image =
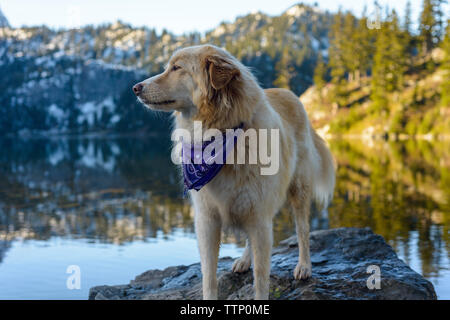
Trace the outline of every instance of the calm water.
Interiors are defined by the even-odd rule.
[[[170,161],[169,141],[153,138],[106,139],[0,140],[0,299],[87,299],[89,287],[105,284],[124,284],[148,269],[193,263],[199,260],[193,228],[193,214],[188,202],[183,199],[177,169]],[[311,223],[313,230],[345,226],[360,227],[368,226],[386,239],[412,268],[433,282],[440,299],[450,299],[450,143],[412,142],[366,142],[356,141],[329,141],[338,163],[337,184],[334,201],[327,213],[313,214]],[[293,224],[287,212],[283,210],[276,218],[274,235],[276,243],[294,233]],[[81,272],[81,290],[69,290],[66,286],[68,265],[79,265]],[[226,243],[221,250],[221,256],[238,256],[242,251],[242,240],[238,242],[231,236],[225,235]]]

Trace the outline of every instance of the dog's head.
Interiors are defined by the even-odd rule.
[[[210,45],[203,45],[181,49],[173,54],[164,72],[137,84],[132,89],[140,101],[150,109],[165,111],[179,111],[194,118],[216,118],[221,117],[220,112],[230,111],[239,101],[243,94],[243,85],[245,76],[252,77],[240,62],[223,49]]]

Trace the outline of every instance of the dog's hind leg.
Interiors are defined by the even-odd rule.
[[[250,269],[251,263],[251,246],[249,241],[247,238],[246,242],[246,246],[243,253],[241,257],[235,260],[232,266],[232,271],[236,273],[241,273],[246,271]]]
[[[215,300],[218,298],[217,269],[221,232],[221,223],[220,218],[216,215],[211,215],[207,212],[203,212],[203,210],[196,210],[195,217],[195,225],[201,261],[203,293],[203,300]]]
[[[251,246],[253,258],[253,270],[254,280],[255,300],[267,300],[269,297],[270,275],[271,261],[271,254],[273,242],[272,225],[271,219],[265,222],[265,219],[261,219],[247,230]]]
[[[311,193],[310,189],[306,184],[302,184],[299,179],[294,179],[288,191],[288,200],[291,211],[295,221],[299,252],[299,258],[298,263],[294,271],[294,275],[295,279],[306,279],[310,277],[312,273],[312,267],[310,259],[309,234],[309,220],[311,201]]]

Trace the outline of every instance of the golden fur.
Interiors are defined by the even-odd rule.
[[[247,246],[242,257],[234,261],[233,272],[245,272],[253,262],[255,299],[267,299],[269,295],[270,260],[272,245],[272,218],[286,202],[293,213],[299,244],[299,262],[293,273],[296,279],[305,279],[311,276],[311,264],[309,254],[309,216],[311,200],[315,200],[320,207],[325,207],[331,199],[335,181],[334,166],[332,156],[324,141],[319,137],[311,126],[304,107],[291,91],[283,89],[262,89],[250,71],[226,51],[211,45],[205,45],[182,49],[174,53],[164,73],[141,82],[143,88],[137,97],[150,108],[174,112],[176,127],[193,131],[194,120],[201,121],[204,128],[216,128],[220,130],[237,127],[240,123],[244,123],[244,129],[279,129],[280,168],[275,175],[260,175],[261,164],[227,164],[214,179],[199,191],[191,191],[190,194],[195,211],[195,224],[201,258],[204,299],[218,299],[216,275],[221,229],[229,226],[243,230],[248,236]],[[253,152],[248,143],[238,144],[236,148],[243,147],[248,152]],[[245,139],[245,135],[238,138]]]

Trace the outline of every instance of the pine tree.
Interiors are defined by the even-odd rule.
[[[402,34],[399,25],[398,17],[395,11],[392,11],[386,21],[382,23],[381,29],[378,31],[376,43],[376,52],[374,58],[374,64],[372,70],[371,97],[373,104],[373,110],[377,111],[388,110],[388,102],[387,95],[401,89],[403,85],[403,78],[406,68],[404,60],[405,50],[402,38]]]
[[[330,45],[328,51],[331,80],[333,86],[332,99],[337,103],[337,107],[342,106],[346,104],[346,82],[345,78],[346,70],[344,55],[344,49],[345,42],[343,38],[343,15],[340,9],[337,14],[334,16],[332,25],[329,32]]]
[[[343,25],[343,20],[342,13],[340,10],[334,17],[332,25],[329,32],[330,45],[328,50],[329,52],[329,63],[331,70],[331,74],[333,79],[339,79],[344,77],[345,73],[345,66],[343,52],[343,39],[342,35]]]
[[[447,0],[434,0],[434,11],[436,23],[435,32],[435,38],[437,42],[440,42],[445,34],[446,34],[445,25],[445,15],[442,9],[442,5],[447,3]]]
[[[387,31],[387,22],[383,22],[380,29],[378,31],[377,37],[375,45],[376,47],[376,51],[374,57],[372,72],[371,90],[371,94],[372,106],[374,110],[378,111],[382,110],[386,108],[388,102],[386,96],[386,87],[387,65],[387,61],[389,57],[388,53],[389,49],[389,35]]]
[[[412,20],[411,15],[411,2],[408,0],[405,9],[405,14],[403,24],[403,30],[409,34],[411,33]]]
[[[273,83],[275,87],[289,89],[289,84],[291,77],[291,75],[289,71],[289,50],[287,46],[284,46],[283,50],[279,59],[275,66],[275,69],[277,73],[277,77]]]
[[[302,45],[300,49],[295,54],[295,61],[296,65],[300,65],[307,59],[310,52],[309,48],[311,47],[310,39],[308,33],[306,24],[302,24],[300,28],[300,32],[303,36]]]
[[[316,66],[314,73],[314,83],[318,91],[321,92],[324,87],[326,83],[326,73],[327,71],[326,66],[321,53],[319,53]]]
[[[349,81],[353,81],[355,73],[358,68],[356,60],[354,56],[355,52],[355,43],[354,39],[356,34],[356,20],[351,12],[347,12],[344,19],[342,44],[343,58],[346,71]]]
[[[366,9],[364,9],[361,19],[360,18],[358,22],[358,26],[355,31],[353,38],[354,46],[353,59],[356,64],[356,69],[355,80],[359,81],[361,76],[365,76],[369,70],[370,70],[374,52],[373,39],[374,38],[371,30],[367,26],[367,20]]]
[[[442,43],[442,48],[444,51],[444,59],[442,63],[441,68],[444,72],[443,81],[441,85],[441,105],[445,107],[450,107],[450,19],[448,19],[447,24],[446,31],[444,39]]]
[[[401,31],[398,16],[394,9],[391,14],[390,25],[391,38],[390,53],[391,63],[390,70],[393,76],[392,77],[388,88],[391,92],[402,89],[403,85],[404,75],[407,69],[405,58],[405,50],[404,33]]]
[[[403,22],[403,34],[405,49],[406,54],[407,53],[408,57],[406,57],[406,60],[410,60],[413,50],[414,47],[412,33],[411,35],[412,29],[411,7],[411,3],[409,0],[406,5],[405,14]]]
[[[443,15],[441,7],[442,2],[443,4],[447,0],[424,0],[423,4],[423,8],[420,17],[419,32],[420,30],[420,39],[422,43],[422,51],[424,54],[429,52],[440,42],[443,31],[443,23],[442,19]]]

